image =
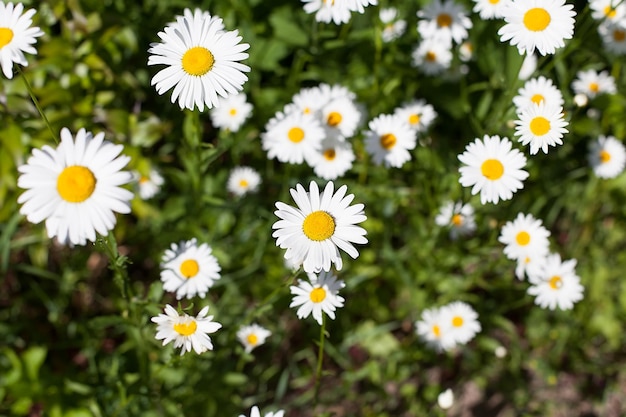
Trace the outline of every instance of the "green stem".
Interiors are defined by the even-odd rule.
[[[326,317],[323,313],[322,318],[322,324],[320,328],[320,336],[318,354],[316,373],[315,380],[314,397],[314,401],[315,407],[318,403],[319,391],[321,381],[322,367],[324,347],[325,335]]]
[[[302,269],[302,267],[295,271],[291,277],[281,285],[276,287],[270,294],[263,299],[261,303],[248,313],[242,322],[243,323],[250,323],[251,320],[259,314],[264,311],[264,307],[270,304],[275,299],[278,294],[284,290],[284,288],[291,286]]]
[[[40,105],[29,82],[26,77],[20,65],[17,65],[18,71],[21,75],[23,79],[30,97],[39,113],[42,118],[47,126],[56,144],[58,144],[59,140],[52,128],[48,119],[47,118]]]
[[[129,295],[130,291],[128,274],[126,268],[129,261],[127,257],[119,254],[117,242],[112,231],[109,231],[107,237],[100,237],[97,241],[100,247],[109,259],[109,267],[114,273],[114,282],[117,284],[124,299],[129,303],[130,299]]]

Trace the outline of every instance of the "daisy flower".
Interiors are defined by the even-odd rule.
[[[455,301],[441,308],[446,311],[441,315],[449,321],[449,327],[450,337],[453,338],[456,344],[465,344],[474,338],[475,335],[481,331],[481,326],[478,320],[478,315],[472,307],[468,304],[460,301]]]
[[[352,167],[355,156],[352,146],[349,142],[342,142],[336,139],[328,138],[323,141],[321,151],[315,154],[310,161],[316,175],[326,180],[333,180],[345,174]]]
[[[348,2],[348,6],[351,11],[357,12],[363,14],[365,10],[364,9],[370,5],[375,5],[379,4],[377,0],[347,0]],[[342,1],[340,0],[333,0],[336,1]]]
[[[527,255],[526,257],[517,259],[517,263],[516,267],[515,272],[516,277],[520,280],[524,280],[524,276],[531,277],[535,277],[539,274],[546,257],[547,253],[545,254],[529,256],[531,255]]]
[[[29,222],[37,224],[44,220],[49,238],[56,237],[61,244],[85,245],[87,240],[96,242],[96,233],[106,236],[116,223],[114,212],[126,214],[130,212],[130,201],[133,197],[133,193],[119,186],[132,182],[132,174],[121,170],[131,159],[127,156],[119,156],[124,147],[104,140],[104,132],[94,136],[83,129],[78,130],[75,140],[67,128],[62,128],[61,133],[61,142],[56,149],[46,145],[41,150],[34,149],[26,164],[18,167],[19,175],[17,185],[26,190],[17,200],[22,206],[19,213],[25,214]]]
[[[346,252],[354,259],[358,258],[359,253],[352,243],[363,244],[367,243],[365,229],[355,225],[366,220],[366,216],[363,214],[364,204],[349,205],[354,198],[354,194],[346,195],[347,186],[343,185],[334,193],[334,185],[332,181],[328,183],[321,194],[316,183],[311,181],[308,193],[299,183],[290,192],[297,205],[293,207],[277,201],[275,215],[280,219],[271,226],[275,230],[272,235],[276,240],[276,245],[286,250],[285,258],[292,258],[303,261],[304,272],[329,271],[333,262],[337,270],[342,270],[342,259],[339,252],[339,248]]]
[[[323,102],[327,103],[336,99],[343,98],[347,98],[353,101],[356,100],[356,94],[351,91],[347,88],[341,85],[336,84],[334,85],[330,85],[325,83],[319,84],[319,88]]]
[[[276,412],[270,412],[265,414],[264,417],[283,417],[284,413],[284,410],[280,410]],[[257,406],[253,406],[251,410],[250,415],[249,417],[261,417],[259,408]],[[238,417],[248,417],[243,414]]]
[[[412,64],[427,75],[437,75],[442,73],[450,67],[452,59],[451,44],[430,38],[422,41],[412,53]]]
[[[495,19],[499,19],[503,17],[503,10],[506,6],[511,0],[473,0],[475,4],[474,3],[473,11],[479,14],[480,18],[484,20]]]
[[[407,25],[406,21],[401,19],[397,19],[398,12],[396,8],[390,7],[388,8],[382,8],[379,13],[379,17],[382,23],[383,23],[382,38],[384,42],[390,42],[398,38],[404,34]]]
[[[595,19],[610,22],[618,22],[626,17],[626,4],[620,0],[589,0],[589,6],[592,11],[592,17]]]
[[[437,114],[433,106],[429,104],[424,100],[418,99],[405,104],[394,110],[394,114],[400,117],[404,121],[413,129],[418,133],[425,132],[431,125],[437,116]]]
[[[361,113],[353,100],[347,97],[341,97],[332,100],[321,109],[321,116],[327,137],[342,140],[352,137],[355,133],[361,118]]]
[[[27,53],[37,55],[37,50],[32,46],[37,42],[36,38],[41,36],[45,33],[38,27],[32,26],[32,18],[36,11],[32,8],[23,13],[24,7],[22,3],[18,3],[15,5],[11,2],[5,4],[0,1],[0,65],[4,74],[7,78],[12,79],[13,75],[13,64],[16,63],[23,66],[29,66],[24,54]]]
[[[227,129],[232,132],[237,132],[243,124],[247,118],[249,118],[252,112],[252,105],[246,101],[246,93],[238,93],[219,100],[219,106],[215,107],[210,110],[210,114],[213,126],[223,129]]]
[[[568,126],[568,122],[564,120],[564,115],[560,106],[548,106],[542,103],[538,105],[533,105],[521,110],[515,123],[516,127],[515,136],[519,136],[518,141],[525,145],[530,144],[530,154],[534,155],[541,149],[546,155],[548,152],[548,146],[563,145],[562,139],[563,135],[569,131],[564,127]]]
[[[459,57],[461,61],[466,62],[470,61],[472,59],[474,52],[474,47],[471,41],[465,41],[461,45],[460,44],[458,49],[459,53]]]
[[[321,90],[320,87],[303,88],[293,96],[292,103],[299,112],[309,115],[316,115],[329,100]]]
[[[592,69],[585,71],[578,71],[575,79],[572,83],[572,88],[575,93],[580,94],[584,94],[591,99],[592,99],[601,94],[612,94],[616,93],[615,79],[609,75],[607,71],[603,71],[599,73]]]
[[[458,44],[468,37],[468,29],[472,28],[472,23],[468,16],[464,6],[456,3],[452,0],[433,0],[422,9],[417,12],[417,16],[421,19],[418,23],[417,30],[423,39],[435,38],[442,42],[449,43],[453,41]]]
[[[166,250],[162,258],[161,266],[162,270],[160,276],[163,283],[164,290],[176,293],[176,298],[179,299],[185,297],[189,299],[196,295],[204,298],[209,290],[220,277],[221,268],[218,263],[217,259],[212,255],[212,249],[205,243],[198,245],[197,240],[194,238],[188,241],[182,241],[178,244],[172,243],[170,249]]]
[[[522,65],[518,74],[518,79],[522,80],[526,80],[533,75],[537,68],[538,60],[536,55],[532,53],[528,53],[525,57],[522,63]]]
[[[445,410],[449,409],[454,403],[454,395],[451,389],[450,390],[449,388],[439,394],[437,400],[439,407]]]
[[[456,344],[451,332],[451,320],[448,320],[442,309],[438,308],[424,309],[421,315],[421,319],[415,322],[416,333],[427,345],[439,352],[443,350],[449,350],[455,347]]]
[[[141,199],[145,200],[149,199],[153,197],[160,191],[161,187],[165,183],[163,178],[158,171],[154,169],[150,169],[149,175],[143,175],[137,171],[133,172],[133,176],[137,183],[138,193]]]
[[[255,323],[247,326],[243,326],[238,330],[236,334],[237,338],[244,347],[246,353],[250,353],[254,349],[259,346],[265,343],[266,339],[271,335],[270,331]]]
[[[602,39],[603,45],[606,50],[617,55],[626,55],[626,18],[621,25],[605,21],[601,22],[598,27],[598,31]]]
[[[171,98],[172,104],[177,100],[181,109],[187,108],[193,111],[196,106],[201,112],[206,107],[210,109],[219,105],[218,95],[225,98],[230,94],[236,94],[243,89],[243,85],[248,79],[244,73],[250,71],[249,67],[238,62],[247,58],[249,45],[241,42],[242,38],[237,31],[224,31],[221,19],[211,17],[209,13],[196,9],[194,13],[185,11],[184,16],[178,16],[175,22],[165,27],[158,35],[162,42],[150,44],[148,65],[167,65],[165,69],[160,70],[151,80],[151,85],[156,85],[157,93],[162,94],[174,87]]]
[[[457,157],[464,165],[459,170],[461,174],[459,181],[463,187],[472,187],[471,193],[474,195],[480,192],[482,205],[488,202],[497,204],[500,199],[505,200],[511,199],[514,192],[523,188],[523,181],[529,176],[528,172],[523,170],[526,164],[526,158],[518,149],[512,149],[512,142],[506,138],[485,135],[482,141],[477,138],[474,142],[467,145],[464,153]]]
[[[175,348],[182,348],[180,356],[193,349],[198,355],[209,350],[213,350],[211,339],[208,334],[213,333],[220,329],[223,325],[213,321],[213,316],[207,316],[209,308],[207,305],[200,311],[196,317],[190,316],[186,314],[180,315],[171,305],[166,305],[164,310],[166,314],[160,314],[156,317],[152,317],[151,321],[157,324],[157,333],[155,337],[158,340],[163,340],[162,344],[165,345],[173,341]]]
[[[532,285],[528,288],[527,293],[536,297],[534,302],[542,308],[567,310],[572,309],[575,303],[583,299],[584,288],[580,283],[580,279],[575,273],[576,260],[561,261],[561,257],[557,254],[552,254],[547,256],[538,277],[528,277]]]
[[[439,214],[435,217],[435,222],[438,226],[445,227],[450,227],[450,235],[451,239],[456,240],[460,236],[468,235],[476,230],[476,225],[474,217],[474,208],[469,204],[464,204],[461,202],[455,202],[450,201],[441,207]]]
[[[385,167],[393,167],[400,168],[403,164],[411,159],[411,155],[409,151],[415,148],[416,144],[416,132],[397,115],[380,115],[368,123],[369,130],[364,132],[366,150],[372,157],[375,163],[379,165],[384,163]]]
[[[305,12],[309,14],[315,13],[315,18],[317,22],[329,23],[332,22],[338,25],[346,23],[350,20],[351,16],[348,0],[336,0],[331,1],[323,0],[302,0]]]
[[[589,162],[597,176],[604,179],[614,178],[623,171],[626,163],[626,149],[624,145],[613,136],[600,136],[597,140],[591,143],[589,154]]]
[[[550,233],[542,224],[541,220],[535,218],[529,214],[518,213],[516,220],[508,222],[503,226],[498,240],[505,245],[504,252],[509,259],[516,260],[524,260],[528,257],[530,258],[541,257],[547,255],[549,251],[549,239]]]
[[[262,147],[268,154],[269,159],[277,158],[280,162],[296,164],[302,164],[305,160],[309,163],[313,154],[317,152],[321,149],[321,142],[325,135],[324,131],[316,118],[301,113],[291,112],[285,115],[281,111],[274,118],[270,120],[266,126],[266,131],[261,134]]]
[[[525,53],[532,54],[536,48],[541,55],[554,54],[557,48],[564,47],[564,39],[572,39],[576,13],[573,9],[573,5],[565,3],[565,0],[511,0],[502,11],[503,16],[506,23],[498,32],[502,42],[510,41],[511,45],[516,46],[521,56]]]
[[[345,287],[345,283],[337,278],[333,273],[324,271],[317,276],[310,277],[310,282],[299,280],[298,285],[289,287],[291,292],[294,296],[292,301],[289,307],[298,307],[296,313],[299,319],[303,319],[312,314],[314,319],[322,326],[323,320],[322,313],[326,313],[331,319],[335,318],[335,310],[344,306],[344,298],[338,295],[339,290]]]
[[[227,190],[237,196],[242,196],[247,193],[256,191],[261,181],[261,178],[258,172],[251,168],[243,166],[233,168],[227,181]]]
[[[512,99],[518,113],[523,110],[534,105],[538,105],[542,103],[547,106],[563,107],[564,100],[561,92],[554,85],[551,79],[549,79],[543,76],[538,76],[540,77],[527,80],[523,87],[518,90],[518,95]]]

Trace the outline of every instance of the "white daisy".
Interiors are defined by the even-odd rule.
[[[376,164],[383,164],[387,167],[393,167],[400,168],[403,164],[411,159],[411,155],[409,151],[415,148],[416,144],[416,132],[397,115],[380,115],[368,123],[369,130],[364,132],[366,150],[372,157]]]
[[[326,137],[342,140],[352,137],[355,133],[361,118],[361,113],[353,100],[347,97],[334,98],[324,106],[321,110],[322,123],[326,133]]]
[[[310,161],[316,175],[326,180],[333,180],[345,174],[352,167],[355,156],[352,146],[348,141],[342,141],[330,138],[324,140],[322,143],[321,151],[315,154]]]
[[[310,282],[299,280],[298,285],[289,287],[291,292],[294,296],[292,301],[289,307],[298,307],[297,312],[298,319],[303,319],[312,314],[314,319],[321,325],[323,321],[322,312],[326,313],[331,319],[335,318],[335,310],[344,305],[344,298],[338,295],[339,290],[345,287],[345,283],[337,278],[333,273],[323,271],[317,277],[313,276]]]
[[[249,72],[251,68],[238,62],[249,57],[245,51],[249,48],[249,44],[241,43],[242,37],[238,35],[238,31],[224,31],[221,19],[211,18],[209,14],[196,9],[193,15],[185,10],[184,16],[178,16],[176,21],[157,34],[163,42],[150,44],[148,65],[167,65],[151,79],[151,85],[156,85],[157,92],[161,94],[173,88],[171,99],[172,104],[177,100],[181,109],[186,108],[193,110],[196,106],[202,112],[205,106],[210,109],[219,105],[218,95],[225,98],[230,94],[236,94],[243,89],[243,85],[248,79],[244,72]]]
[[[598,27],[598,31],[601,37],[605,49],[617,55],[626,55],[626,18],[623,19],[621,24],[613,23],[606,21],[601,22]]]
[[[573,308],[573,304],[583,299],[584,288],[580,283],[580,279],[575,273],[576,261],[574,259],[562,262],[559,254],[550,254],[546,259],[538,276],[528,278],[532,285],[528,288],[527,293],[536,297],[534,302],[542,308],[547,308],[551,310],[558,308],[562,310],[569,310]]]
[[[305,272],[329,271],[333,262],[337,270],[342,270],[342,259],[339,252],[339,248],[346,252],[354,259],[358,258],[359,253],[352,243],[363,244],[367,243],[364,229],[355,225],[366,220],[366,216],[363,214],[364,204],[349,205],[354,198],[353,194],[346,196],[347,186],[343,185],[334,193],[334,183],[329,181],[321,194],[316,183],[311,181],[309,193],[299,184],[289,191],[297,205],[297,209],[281,202],[276,203],[275,215],[281,219],[271,226],[275,230],[271,236],[277,238],[276,245],[286,250],[285,258],[294,258],[303,261],[303,267]]]
[[[424,100],[418,99],[405,104],[394,110],[394,114],[400,117],[404,121],[409,124],[410,127],[419,133],[424,132],[429,128],[437,116],[437,114],[433,106],[429,104]]]
[[[495,19],[499,19],[503,17],[503,10],[506,5],[512,0],[473,0],[475,4],[474,5],[473,10],[475,13],[479,13],[480,18],[484,20]]]
[[[351,16],[348,0],[334,0],[330,1],[324,0],[302,0],[305,12],[309,14],[315,13],[315,18],[317,22],[329,23],[332,22],[338,25],[346,23],[350,20]]]
[[[473,207],[469,204],[464,204],[461,202],[455,202],[450,201],[441,207],[439,214],[435,217],[435,222],[438,226],[445,227],[450,227],[450,237],[454,240],[461,236],[469,235],[476,230],[476,226]]]
[[[518,95],[512,99],[518,113],[523,110],[534,105],[538,105],[542,103],[547,106],[563,107],[564,100],[561,92],[554,85],[551,79],[549,79],[543,76],[538,76],[540,77],[527,80],[523,87],[518,90]]]
[[[356,100],[356,94],[345,87],[337,84],[331,85],[325,83],[319,84],[319,88],[321,95],[321,100],[325,103],[341,98],[347,98],[353,101]]]
[[[592,11],[592,17],[595,19],[610,22],[618,22],[626,17],[626,3],[620,0],[589,0],[589,6]]]
[[[209,308],[207,305],[200,311],[196,317],[190,316],[186,314],[180,315],[171,305],[166,305],[164,310],[166,314],[160,314],[156,317],[152,317],[151,321],[157,324],[157,333],[155,337],[158,340],[163,340],[163,346],[174,340],[174,348],[181,348],[181,356],[192,349],[198,354],[205,352],[213,349],[212,341],[208,334],[213,333],[220,329],[223,325],[213,321],[213,316],[207,316]]]
[[[390,42],[398,38],[404,34],[407,25],[406,21],[398,18],[398,11],[395,7],[381,8],[378,16],[383,24],[382,36],[383,42]]]
[[[227,129],[232,132],[237,132],[248,117],[250,117],[253,108],[251,104],[246,101],[246,93],[238,93],[219,100],[219,105],[210,110],[210,114],[213,126],[218,128]]]
[[[36,224],[44,220],[49,238],[56,237],[60,243],[75,245],[85,245],[87,240],[96,242],[96,233],[106,236],[116,223],[114,212],[126,214],[130,212],[130,201],[133,197],[133,193],[119,186],[132,182],[132,174],[121,170],[131,159],[127,156],[119,156],[124,147],[104,140],[104,133],[93,135],[81,128],[74,139],[67,128],[62,128],[61,133],[61,142],[56,149],[46,145],[41,150],[34,149],[26,164],[17,168],[20,174],[17,185],[26,190],[18,199],[18,203],[23,204],[20,211],[31,222]]]
[[[5,4],[0,1],[0,65],[4,74],[7,78],[12,79],[13,75],[13,64],[16,63],[23,66],[28,66],[28,62],[23,53],[37,54],[37,50],[32,46],[37,42],[36,38],[42,36],[44,33],[40,28],[32,25],[32,18],[36,11],[32,8],[23,13],[24,7],[22,3],[18,3],[15,5],[11,2]]]
[[[564,115],[562,107],[544,105],[544,103],[537,105],[534,104],[520,111],[518,115],[519,119],[515,121],[516,128],[515,132],[515,136],[519,136],[518,141],[525,145],[530,144],[530,154],[534,155],[541,149],[546,155],[548,152],[548,146],[563,145],[562,139],[564,134],[569,132],[566,128],[568,122],[564,120]]]
[[[450,335],[454,340],[456,344],[465,344],[474,338],[475,335],[481,331],[481,326],[478,320],[478,315],[472,307],[468,304],[460,301],[455,301],[441,308],[445,310],[441,316],[444,317],[449,321],[450,325],[449,329]]]
[[[524,58],[522,65],[518,74],[518,78],[521,80],[525,80],[533,75],[537,68],[538,61],[537,56],[533,53],[528,53]]]
[[[132,174],[137,183],[138,193],[141,199],[145,200],[149,199],[153,197],[160,191],[161,187],[164,183],[163,178],[158,171],[154,169],[150,169],[149,175],[142,175],[140,172],[136,171]]]
[[[161,266],[162,270],[160,276],[163,283],[164,290],[176,293],[176,298],[179,299],[185,297],[189,299],[197,295],[204,298],[209,290],[220,277],[220,273],[221,269],[216,258],[212,254],[212,250],[206,242],[198,245],[197,240],[194,238],[188,241],[182,241],[178,244],[172,243],[170,249],[166,250],[162,258]]]
[[[379,1],[375,0],[347,0],[349,9],[352,11],[357,12],[363,14],[365,10],[364,9],[370,5],[377,5]],[[335,1],[342,1],[340,0],[332,0]]]
[[[320,150],[322,140],[325,136],[324,130],[320,125],[317,119],[309,115],[293,112],[286,114],[279,112],[276,116],[267,123],[265,132],[261,134],[262,144],[262,148],[267,151],[269,159],[277,158],[280,162],[296,164],[302,164],[305,160],[309,162],[312,155]]]
[[[284,410],[280,410],[276,412],[270,412],[265,414],[264,417],[283,417],[284,415]],[[259,408],[257,406],[253,406],[251,410],[250,415],[249,417],[261,417]],[[243,414],[238,417],[248,417]]]
[[[557,48],[564,47],[564,39],[572,39],[576,13],[573,9],[573,5],[565,3],[565,0],[512,0],[502,11],[503,16],[506,23],[498,32],[502,42],[510,41],[511,45],[517,46],[520,55],[525,53],[532,54],[536,48],[541,55],[554,54]]]
[[[473,57],[474,53],[474,47],[473,43],[469,41],[466,41],[459,45],[458,51],[459,53],[459,57],[461,61],[466,62],[470,61]]]
[[[416,333],[427,345],[438,351],[449,350],[455,347],[456,343],[451,334],[451,321],[444,317],[442,309],[438,308],[424,309],[421,315],[421,319],[415,322]]]
[[[303,88],[293,96],[292,101],[298,111],[308,115],[317,115],[321,109],[329,100],[321,90],[320,87],[316,86],[317,87]]]
[[[242,196],[248,193],[256,191],[261,182],[261,178],[258,172],[249,167],[244,166],[240,166],[232,169],[232,170],[227,181],[227,190],[237,196]]]
[[[524,276],[531,277],[535,277],[539,274],[546,257],[547,253],[546,254],[536,255],[530,256],[528,254],[525,258],[518,258],[516,267],[515,272],[516,277],[520,280],[524,280]]]
[[[575,79],[572,83],[572,88],[575,93],[584,94],[591,99],[592,99],[601,94],[612,94],[616,93],[615,79],[609,75],[607,71],[598,72],[592,69],[585,71],[578,71]]]
[[[624,145],[613,136],[600,136],[597,140],[592,142],[590,146],[589,158],[589,162],[594,171],[595,175],[601,178],[614,178],[623,171],[626,163],[626,149]]]
[[[518,149],[512,149],[512,142],[506,138],[485,135],[482,141],[477,138],[474,142],[467,145],[464,153],[457,157],[464,165],[459,170],[461,174],[459,181],[463,187],[472,187],[471,193],[474,195],[480,192],[482,205],[488,202],[497,204],[500,199],[505,200],[511,199],[514,192],[523,188],[523,181],[529,176],[528,172],[523,170],[526,164],[526,158]]]
[[[254,349],[259,346],[265,343],[266,339],[271,335],[270,331],[255,323],[247,326],[243,326],[238,330],[236,334],[237,338],[244,347],[246,353],[250,353]]]
[[[459,44],[468,37],[468,29],[472,28],[472,23],[468,16],[465,7],[456,3],[452,0],[433,0],[416,13],[421,20],[418,22],[417,29],[423,39],[435,38],[443,42],[449,43],[453,41]]]
[[[452,59],[451,44],[434,39],[424,39],[412,53],[412,64],[427,75],[437,75],[442,73],[450,67]]]
[[[437,400],[439,407],[445,410],[449,409],[454,403],[454,395],[451,389],[450,390],[449,388],[439,394]]]
[[[549,239],[550,233],[542,224],[541,220],[535,218],[529,214],[518,213],[516,220],[508,222],[503,226],[498,240],[505,245],[504,252],[509,259],[516,260],[526,260],[526,257],[531,258],[541,257],[547,255],[549,251]]]

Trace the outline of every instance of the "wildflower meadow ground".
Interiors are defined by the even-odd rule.
[[[622,275],[626,264],[626,2],[615,0],[429,0],[398,2],[383,0],[213,0],[185,1],[0,0],[0,416],[102,417],[117,416],[261,417],[582,416],[626,416],[626,282]]]

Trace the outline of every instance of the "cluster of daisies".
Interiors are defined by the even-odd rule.
[[[316,175],[327,180],[333,180],[345,174],[352,166],[355,157],[352,141],[364,119],[364,110],[356,101],[356,95],[343,86],[322,84],[314,87],[304,88],[295,95],[290,103],[269,120],[261,137],[263,147],[269,159],[275,159],[284,163],[299,164],[306,163],[313,168]],[[393,114],[379,115],[368,123],[368,129],[363,132],[366,150],[372,157],[374,163],[391,167],[400,167],[412,158],[409,151],[415,148],[418,135],[426,131],[436,117],[433,107],[422,100],[415,100],[395,109]]]
[[[598,29],[605,50],[618,56],[626,55],[626,3],[618,0],[589,0],[589,6],[592,12],[591,16],[599,22]]]
[[[326,23],[332,22],[338,25],[349,22],[351,20],[351,12],[364,13],[365,7],[378,4],[378,0],[302,0],[305,12],[309,14],[315,13],[315,17],[316,21]]]
[[[471,341],[481,330],[481,326],[476,312],[469,304],[459,301],[455,301],[441,307],[422,310],[421,319],[415,322],[416,334],[430,347],[438,351],[449,351],[460,345],[464,345]]]

